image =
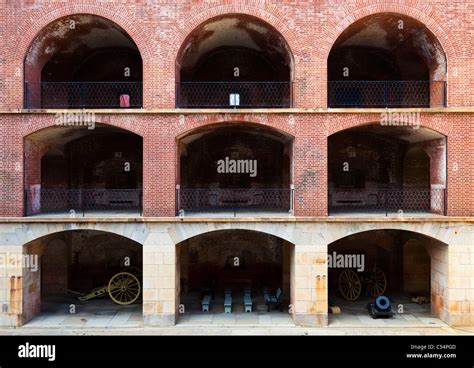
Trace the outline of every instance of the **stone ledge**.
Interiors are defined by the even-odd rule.
[[[474,217],[464,216],[455,217],[451,216],[415,217],[345,217],[255,217],[224,217],[220,218],[212,217],[190,217],[186,218],[174,217],[83,217],[71,218],[68,216],[51,218],[45,217],[0,217],[0,224],[4,223],[6,224],[17,223],[21,224],[34,223],[230,223],[292,223],[396,223],[425,223],[429,222],[444,223],[474,223]]]
[[[337,114],[363,114],[393,112],[408,112],[433,113],[474,113],[474,107],[466,106],[458,106],[456,107],[422,108],[297,108],[265,109],[179,109],[175,108],[169,109],[94,109],[20,109],[0,110],[0,114],[47,114],[87,112],[93,112],[97,114],[137,114],[190,115],[215,114],[236,114],[240,115],[245,114]]]

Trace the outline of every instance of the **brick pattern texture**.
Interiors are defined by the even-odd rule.
[[[54,20],[68,15],[86,13],[104,17],[118,24],[133,38],[141,53],[143,61],[143,108],[148,109],[175,109],[176,58],[185,39],[197,27],[210,18],[224,14],[241,13],[256,16],[276,29],[287,41],[294,59],[295,105],[299,108],[326,108],[327,58],[333,44],[344,29],[357,20],[372,14],[386,12],[404,14],[426,25],[441,43],[448,61],[448,107],[474,107],[474,27],[474,7],[471,1],[423,0],[319,1],[242,1],[232,0],[172,1],[130,1],[92,0],[71,1],[23,0],[3,3],[0,19],[0,88],[2,97],[0,101],[0,216],[23,216],[25,177],[30,181],[37,174],[35,166],[42,148],[25,145],[25,137],[34,132],[54,125],[54,115],[29,113],[21,114],[11,113],[23,107],[23,64],[28,47],[42,29]],[[285,132],[294,137],[293,155],[295,194],[295,212],[297,216],[327,216],[327,137],[346,128],[379,121],[381,115],[368,113],[326,113],[296,114],[197,114],[181,116],[177,114],[100,114],[101,122],[133,131],[143,137],[144,216],[175,216],[175,189],[177,173],[177,140],[179,136],[209,124],[243,122],[266,125]],[[468,216],[473,214],[474,155],[470,151],[474,146],[472,113],[422,113],[421,124],[447,136],[447,159],[448,214],[454,216]]]

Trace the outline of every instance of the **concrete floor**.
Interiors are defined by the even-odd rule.
[[[412,336],[421,335],[465,335],[474,336],[474,326],[461,328],[441,327],[413,327],[409,328],[399,327],[365,327],[353,328],[355,327],[310,328],[294,326],[242,326],[238,325],[232,326],[214,326],[210,325],[192,326],[178,325],[174,327],[136,327],[120,328],[86,327],[81,328],[73,327],[61,327],[57,328],[39,327],[0,328],[0,336],[9,335],[125,335],[183,336],[226,335],[317,335],[325,336],[342,335],[355,335],[359,336],[366,335],[408,335]]]
[[[60,296],[43,300],[42,313],[36,316],[21,329],[54,328],[62,330],[80,328],[143,328],[142,309],[141,304],[122,306],[115,304],[107,297],[82,302],[71,296]],[[180,301],[187,307],[186,312],[178,317],[175,328],[195,328],[200,326],[208,328],[231,328],[236,327],[261,328],[298,328],[287,311],[272,310],[268,313],[262,297],[254,296],[254,307],[252,313],[245,313],[243,307],[241,298],[234,294],[232,314],[224,314],[223,301],[222,296],[216,296],[211,305],[210,312],[201,312],[198,293],[189,293]],[[341,308],[341,314],[337,315],[329,314],[329,323],[327,331],[337,328],[361,329],[368,328],[405,328],[409,330],[413,328],[449,328],[445,323],[431,314],[430,304],[420,305],[410,302],[409,298],[402,296],[397,296],[391,301],[395,311],[397,305],[403,304],[405,313],[386,319],[372,319],[367,313],[366,304],[373,299],[361,297],[357,302],[349,302],[340,298],[335,298],[335,304]],[[75,313],[70,313],[71,305],[75,305]]]
[[[272,327],[277,326],[296,327],[291,317],[288,313],[284,313],[277,311],[273,311],[269,313],[265,312],[255,312],[249,313],[239,312],[230,314],[220,313],[189,313],[178,318],[177,325],[179,327],[186,327],[207,326],[218,327],[235,326],[258,327]]]
[[[232,313],[228,314],[224,313],[224,297],[222,293],[216,294],[211,302],[209,312],[202,312],[201,299],[201,292],[190,292],[186,294],[182,293],[180,302],[185,306],[186,313],[179,316],[177,325],[186,327],[203,325],[208,326],[232,326],[236,325],[241,326],[295,326],[294,322],[287,311],[281,312],[275,308],[268,312],[263,297],[263,291],[259,292],[254,291],[252,295],[253,307],[252,312],[245,312],[243,302],[243,292],[239,291],[233,290],[232,295],[233,298]]]
[[[390,318],[380,318],[374,319],[369,316],[366,307],[369,302],[373,302],[375,298],[362,297],[353,303],[340,298],[334,298],[334,304],[341,308],[341,314],[337,315],[329,314],[329,327],[352,327],[356,328],[365,327],[402,327],[406,328],[411,327],[447,327],[447,324],[431,314],[431,304],[427,303],[421,305],[411,302],[410,298],[402,295],[395,295],[391,298],[392,310],[397,314]],[[397,307],[399,305],[403,305],[403,313],[397,313]]]
[[[87,328],[121,328],[138,327],[143,326],[142,312],[142,308],[141,304],[136,304],[125,306],[117,305],[108,298],[96,299],[82,302],[73,297],[61,296],[43,300],[41,314],[37,315],[22,328],[76,328],[80,327]],[[75,313],[70,313],[72,304],[75,308]]]
[[[21,328],[0,328],[0,335],[474,335],[474,327],[451,328],[437,318],[433,318],[429,312],[429,305],[406,304],[405,309],[406,313],[390,319],[374,320],[368,316],[365,310],[365,299],[347,306],[341,303],[343,314],[336,316],[329,315],[329,327],[311,328],[295,326],[289,314],[275,310],[269,313],[258,311],[251,313],[236,311],[230,315],[215,311],[208,313],[193,311],[179,317],[177,325],[173,327],[143,327],[141,305],[118,306],[107,298],[81,302],[73,298],[49,298],[44,303],[43,312]],[[76,305],[76,314],[69,313],[70,304]]]

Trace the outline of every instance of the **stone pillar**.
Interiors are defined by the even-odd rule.
[[[285,303],[288,302],[291,304],[291,300],[292,270],[291,263],[294,258],[294,246],[287,242],[283,242],[282,247],[282,292],[283,290],[282,298]]]
[[[327,245],[295,245],[294,270],[294,311],[293,315],[295,324],[302,326],[326,326],[328,322],[328,304],[327,281],[328,277],[327,258]]]
[[[430,256],[430,281],[431,303],[431,310],[434,315],[447,322],[448,314],[447,306],[448,292],[448,247],[447,245],[434,242],[430,242],[432,243],[427,249]]]
[[[450,245],[447,247],[449,252],[448,260],[447,291],[447,315],[445,321],[451,326],[467,326],[474,325],[474,242],[472,238],[466,245]]]
[[[176,320],[176,283],[180,281],[176,279],[176,270],[177,264],[176,259],[175,246],[166,232],[151,232],[146,239],[143,249],[143,316],[145,325],[154,326],[171,326],[175,324]]]
[[[41,312],[41,286],[42,282],[41,261],[41,257],[47,245],[40,240],[36,240],[23,246],[23,265],[22,300],[23,307],[22,312],[22,324],[26,323],[33,318],[33,317]]]
[[[15,261],[22,258],[22,246],[6,246],[0,245],[0,327],[20,327],[23,323],[23,268]]]

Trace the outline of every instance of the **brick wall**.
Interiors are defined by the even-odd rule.
[[[294,137],[293,148],[294,181],[296,195],[295,208],[296,216],[325,216],[327,212],[327,137],[349,127],[376,122],[380,118],[378,114],[326,114],[231,114],[184,115],[170,114],[105,114],[99,116],[101,123],[116,126],[133,132],[143,137],[143,169],[144,211],[146,216],[175,216],[175,190],[177,174],[177,140],[184,134],[204,126],[215,124],[241,122],[264,125],[284,132]],[[473,157],[465,147],[473,144],[469,124],[470,118],[469,114],[432,114],[424,113],[421,118],[424,126],[447,136],[448,155],[447,162],[448,214],[455,216],[467,216],[473,214],[472,182],[474,182],[473,169]],[[0,156],[2,166],[0,194],[0,215],[5,216],[23,216],[23,166],[22,162],[24,137],[40,129],[54,126],[54,114],[29,115],[23,114],[0,115],[1,130],[3,139],[1,147],[7,154]],[[37,162],[34,155],[26,161]]]
[[[471,90],[474,82],[472,75],[474,65],[470,59],[473,48],[472,42],[474,30],[468,25],[474,22],[474,14],[471,10],[469,2],[454,3],[446,0],[400,2],[395,0],[373,0],[369,2],[344,1],[340,0],[328,2],[314,1],[296,1],[290,3],[284,0],[243,2],[237,0],[189,1],[152,1],[116,2],[109,0],[56,1],[39,0],[28,2],[19,1],[9,2],[1,16],[0,22],[7,37],[3,38],[3,72],[1,76],[4,92],[1,107],[10,109],[22,107],[23,91],[23,64],[26,52],[33,39],[47,25],[58,18],[72,14],[85,13],[102,16],[114,22],[126,31],[137,44],[143,58],[144,108],[174,108],[174,99],[176,58],[184,41],[191,31],[210,18],[228,13],[240,13],[253,15],[267,23],[284,37],[292,51],[294,62],[294,79],[297,84],[295,92],[296,104],[300,107],[326,107],[326,92],[327,58],[333,44],[342,31],[357,20],[369,15],[382,12],[398,13],[413,18],[426,25],[437,38],[444,49],[448,62],[449,106],[473,105],[474,95]]]
[[[472,61],[474,29],[468,25],[474,23],[474,13],[469,2],[454,3],[445,0],[400,2],[395,0],[373,0],[369,2],[345,1],[248,1],[244,3],[236,0],[186,1],[155,1],[115,2],[110,0],[54,1],[9,2],[0,16],[1,32],[9,37],[0,37],[0,45],[3,51],[0,66],[0,86],[2,90],[1,110],[20,109],[23,105],[24,58],[29,46],[39,32],[56,19],[72,14],[85,13],[102,16],[116,23],[128,33],[138,46],[143,60],[143,105],[145,109],[175,108],[176,58],[184,41],[195,28],[212,17],[230,13],[251,14],[266,22],[284,37],[292,52],[295,105],[300,108],[326,108],[327,72],[327,58],[332,46],[342,31],[357,20],[374,13],[391,12],[403,14],[424,23],[441,43],[448,61],[448,106],[470,106],[474,104],[474,65]],[[135,132],[143,137],[144,215],[175,216],[176,140],[181,134],[208,124],[239,121],[268,125],[293,135],[294,182],[296,191],[295,211],[298,216],[327,215],[327,137],[335,132],[354,126],[379,120],[378,114],[247,114],[235,115],[210,114],[180,116],[172,114],[101,115],[102,121]],[[23,176],[31,174],[23,166],[23,153],[28,155],[27,163],[36,159],[24,145],[24,138],[31,133],[54,124],[54,115],[32,114],[16,115],[3,113],[0,117],[0,202],[0,216],[21,216],[23,212]],[[447,136],[448,156],[447,180],[449,215],[472,215],[474,206],[472,192],[474,158],[465,147],[473,147],[472,114],[439,114],[422,114],[422,124]]]

